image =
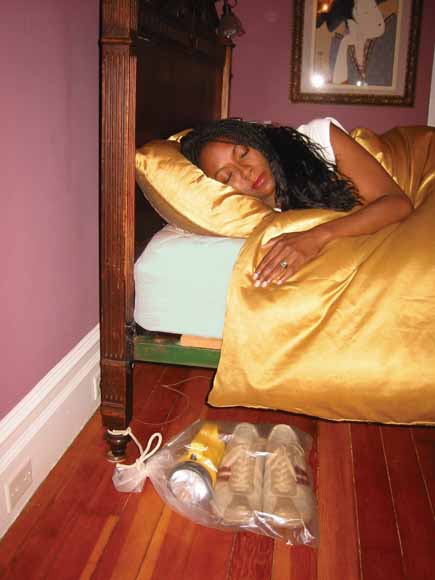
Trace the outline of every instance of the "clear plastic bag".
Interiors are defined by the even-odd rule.
[[[286,424],[277,425],[204,421],[197,421],[166,444],[145,463],[138,461],[132,470],[117,466],[113,478],[115,486],[121,491],[141,491],[145,477],[149,477],[161,498],[175,510],[191,520],[205,526],[228,530],[245,530],[281,539],[292,545],[318,545],[318,517],[309,459],[313,441],[309,435]]]

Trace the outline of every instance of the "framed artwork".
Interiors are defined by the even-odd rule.
[[[296,102],[413,106],[422,0],[294,0],[294,16],[293,47],[291,65],[290,100]]]

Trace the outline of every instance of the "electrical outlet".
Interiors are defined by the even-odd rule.
[[[7,509],[9,513],[13,510],[23,495],[30,487],[32,483],[32,469],[31,460],[27,459],[17,471],[11,479],[5,485]]]

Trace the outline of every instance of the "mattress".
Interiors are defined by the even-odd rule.
[[[196,235],[188,233],[168,224],[153,237],[135,264],[135,306],[134,317],[137,324],[146,330],[218,338],[222,337],[226,305],[227,290],[233,267],[245,239],[239,239]]]

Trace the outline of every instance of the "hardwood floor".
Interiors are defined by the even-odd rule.
[[[288,422],[310,433],[317,443],[317,491],[321,538],[318,550],[305,547],[288,548],[284,543],[250,533],[230,533],[198,526],[170,510],[160,499],[149,481],[141,494],[117,493],[112,484],[113,465],[104,460],[106,449],[99,414],[94,416],[47,478],[0,544],[0,578],[23,580],[112,579],[131,580],[429,580],[435,577],[434,507],[435,503],[435,429],[393,427],[361,424],[335,423],[270,411],[242,409],[213,409],[204,404],[212,373],[208,370],[154,365],[136,365],[135,420],[131,423],[134,432],[143,443],[156,430],[161,430],[165,441],[198,418],[260,422]],[[189,379],[169,390],[161,386]],[[129,445],[130,461],[135,455],[135,446]]]

